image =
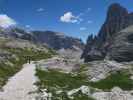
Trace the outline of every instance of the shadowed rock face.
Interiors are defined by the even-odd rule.
[[[118,36],[118,32],[127,27],[131,25],[133,25],[133,13],[128,13],[128,11],[120,5],[115,3],[116,4],[112,4],[109,8],[107,13],[107,17],[98,34],[96,37],[90,36],[88,38],[87,43],[81,58],[84,58],[85,60],[85,62],[96,60],[101,60],[105,58],[108,52],[110,52],[111,46],[112,45],[113,45],[114,38],[118,38],[119,34]],[[129,38],[130,41],[133,39]],[[126,55],[128,54],[123,54],[123,56]],[[119,38],[123,38],[121,37],[123,36],[119,37]],[[114,43],[117,44],[117,42]],[[117,34],[117,37],[114,36],[116,36]]]
[[[117,33],[114,37],[112,44],[109,48],[109,50],[107,54],[107,58],[110,59],[112,59],[120,62],[125,61],[132,61],[133,59],[133,25],[131,26],[130,26],[127,28]]]

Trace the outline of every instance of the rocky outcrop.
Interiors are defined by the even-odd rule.
[[[93,38],[93,35],[90,35],[87,40],[87,43],[84,50],[82,56],[81,54],[81,58],[85,58],[84,61],[86,62],[96,60],[100,60],[104,58],[104,52],[102,52],[102,48],[98,48],[97,41],[97,37]]]
[[[111,92],[97,92],[93,94],[93,97],[97,100],[132,100],[133,98],[132,93],[128,92],[129,91],[124,91],[120,88],[119,87],[115,87],[113,88],[112,88]]]
[[[76,67],[80,66],[80,62],[79,62],[75,59],[64,58],[60,56],[57,56],[46,60],[42,60],[37,63],[38,68],[43,70],[54,69],[52,70],[57,69],[63,72],[68,73],[72,72],[72,70]]]
[[[95,61],[89,62],[85,65],[87,66],[86,70],[87,68],[86,72],[89,79],[89,81],[93,82],[97,82],[101,80],[105,79],[113,73],[116,73],[123,70],[129,70],[131,71],[130,73],[131,75],[132,71],[131,69],[132,69],[132,65],[133,65],[132,63],[126,63],[128,64],[124,63],[119,63],[115,61],[103,60],[105,61]]]
[[[86,62],[94,60],[101,60],[105,58],[107,54],[110,50],[111,49],[111,45],[116,44],[117,44],[117,42],[113,42],[114,38],[116,38],[115,36],[119,33],[118,32],[127,27],[131,25],[133,25],[133,13],[128,13],[128,11],[120,5],[115,3],[116,4],[112,4],[109,8],[107,13],[107,17],[99,32],[97,36],[93,37],[94,36],[89,36],[84,52],[82,55],[82,58],[84,58]],[[117,37],[118,40],[118,35]]]
[[[106,58],[108,59],[112,59],[120,62],[125,61],[132,61],[133,59],[133,25],[131,26],[130,26],[127,28],[119,32],[115,35],[113,39],[112,44],[109,48]]]

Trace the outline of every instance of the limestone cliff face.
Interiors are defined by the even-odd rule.
[[[112,44],[109,48],[108,52],[106,56],[108,59],[115,60],[120,62],[125,61],[133,61],[133,25],[131,26],[130,26],[119,32],[115,35],[113,39]]]
[[[112,44],[114,38],[117,33],[123,29],[131,25],[133,25],[133,13],[127,13],[129,12],[125,8],[120,5],[115,3],[115,4],[110,5],[109,9],[108,7],[107,17],[99,32],[97,36],[95,37],[90,38],[90,35],[89,37],[87,41],[87,42],[86,46],[82,55],[82,58],[84,58],[86,62],[94,60],[99,60],[104,59],[107,54],[108,53],[110,48],[109,48]]]

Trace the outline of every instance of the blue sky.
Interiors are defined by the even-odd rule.
[[[127,8],[129,11],[129,12],[133,11],[133,5],[132,7],[133,1],[133,0],[0,0],[0,14],[4,14],[13,19],[18,25],[29,28],[29,29],[40,30],[51,30],[65,33],[67,35],[77,37],[82,39],[85,41],[88,35],[92,33],[93,34],[97,34],[99,30],[105,19],[108,6],[113,3],[115,2],[119,3],[123,6]]]

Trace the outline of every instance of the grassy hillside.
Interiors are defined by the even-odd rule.
[[[3,38],[2,40],[1,38],[0,45],[0,59],[1,57],[0,62],[0,89],[4,84],[5,86],[6,81],[17,72],[21,69],[23,64],[26,63],[27,63],[28,58],[29,58],[34,61],[37,60],[49,58],[55,53],[52,50],[48,49],[47,49],[48,51],[47,52],[42,49],[42,51],[40,48],[40,51],[37,47],[37,49],[27,47],[21,48],[17,48],[19,47],[14,48],[9,46],[6,46],[6,43],[11,41],[8,40],[7,38],[7,40]]]

